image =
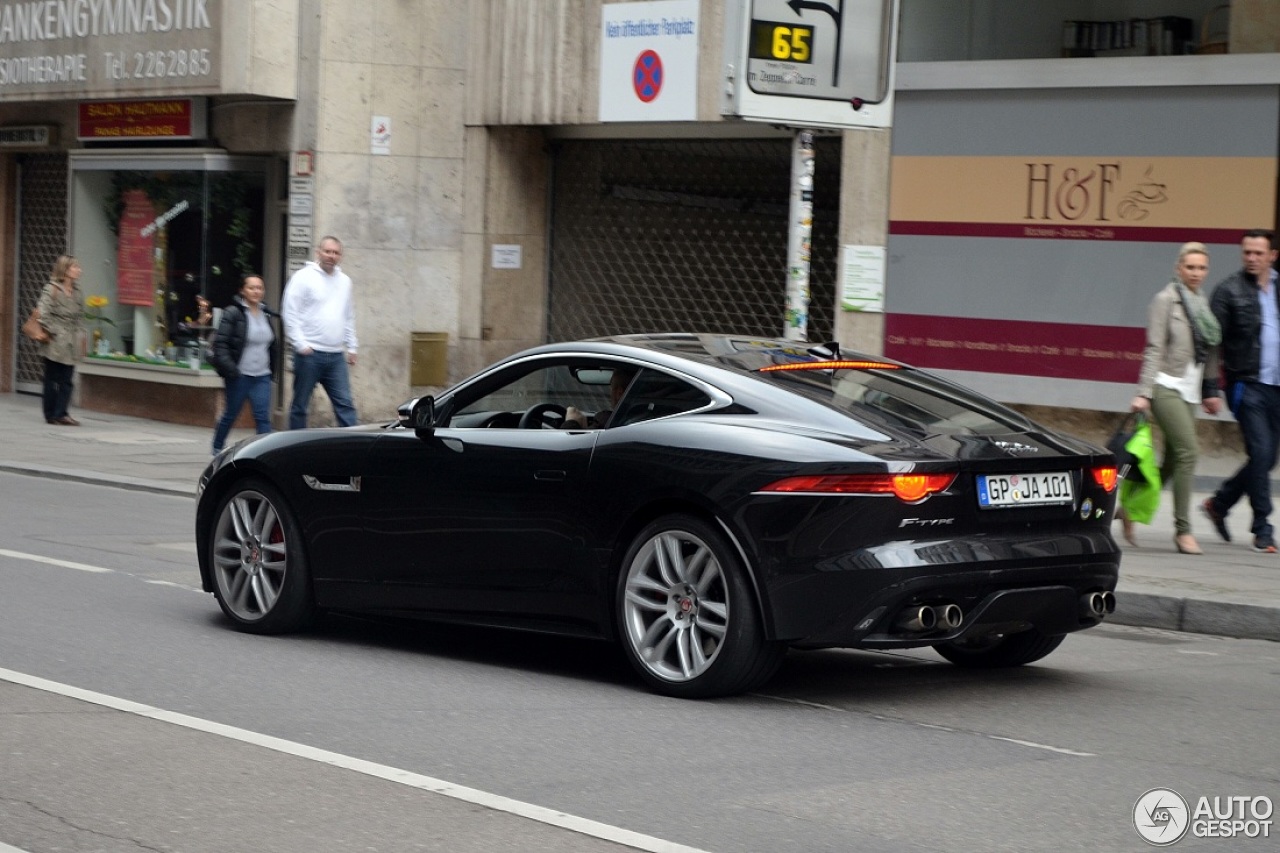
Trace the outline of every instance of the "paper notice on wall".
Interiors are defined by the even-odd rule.
[[[885,246],[865,246],[845,245],[842,254],[842,291],[841,302],[843,310],[850,311],[884,313],[886,250]]]
[[[370,131],[371,155],[391,155],[391,119],[387,116],[373,116],[371,120]]]

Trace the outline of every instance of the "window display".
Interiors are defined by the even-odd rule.
[[[266,163],[256,159],[197,155],[169,158],[82,157],[72,160],[72,244],[85,269],[85,291],[103,296],[102,316],[113,325],[103,329],[107,357],[172,361],[190,345],[199,343],[210,330],[207,307],[220,308],[231,303],[243,274],[262,272]]]

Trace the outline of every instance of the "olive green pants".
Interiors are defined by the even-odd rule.
[[[1164,455],[1160,471],[1162,483],[1172,487],[1175,533],[1179,535],[1191,533],[1190,507],[1197,456],[1197,442],[1195,404],[1188,403],[1175,390],[1157,385],[1153,390],[1151,405],[1152,415],[1164,438]]]

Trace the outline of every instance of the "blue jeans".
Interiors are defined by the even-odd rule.
[[[225,381],[225,405],[223,414],[216,426],[213,441],[213,451],[217,452],[223,449],[227,437],[246,400],[250,402],[255,422],[257,434],[271,433],[270,410],[272,379],[270,374],[260,376],[252,377],[242,375]]]
[[[310,399],[316,384],[320,384],[330,398],[336,420],[340,426],[351,426],[357,424],[357,413],[353,403],[345,354],[341,352],[322,352],[313,350],[309,355],[294,353],[294,372],[293,397],[289,415],[289,429],[301,429],[306,427]]]
[[[1275,465],[1280,444],[1280,387],[1249,381],[1228,388],[1229,399],[1234,399],[1237,393],[1239,402],[1234,411],[1242,436],[1247,456],[1245,464],[1217,490],[1212,499],[1214,507],[1223,517],[1243,495],[1247,494],[1253,511],[1252,532],[1256,538],[1268,543],[1274,539],[1273,527],[1269,521],[1272,508],[1270,489],[1270,472]]]

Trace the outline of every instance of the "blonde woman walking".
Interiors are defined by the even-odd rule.
[[[1221,329],[1200,290],[1209,270],[1209,253],[1203,243],[1184,243],[1175,262],[1173,279],[1154,296],[1149,306],[1147,336],[1137,395],[1131,401],[1131,411],[1150,413],[1164,437],[1165,452],[1160,471],[1162,482],[1172,484],[1175,527],[1174,545],[1179,553],[1195,555],[1203,553],[1190,529],[1190,507],[1193,476],[1197,459],[1196,406],[1202,406],[1207,413],[1216,414],[1222,403],[1216,388],[1216,366],[1206,370],[1206,364],[1216,364],[1216,347],[1221,341]],[[1125,538],[1132,546],[1137,544],[1132,520],[1121,516]]]

